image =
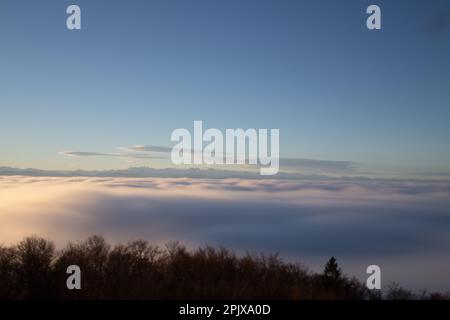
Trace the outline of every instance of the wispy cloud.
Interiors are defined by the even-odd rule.
[[[167,157],[165,156],[155,155],[151,154],[135,153],[126,152],[122,153],[105,153],[99,152],[79,151],[62,151],[58,152],[58,154],[66,156],[83,157],[119,157],[135,159],[167,159]]]
[[[172,150],[172,148],[163,146],[159,146],[141,145],[136,145],[134,146],[124,147],[121,149],[132,151],[147,152],[151,152],[170,153]]]
[[[283,158],[279,160],[282,167],[287,169],[292,168],[292,169],[296,168],[324,170],[339,171],[353,171],[357,169],[359,165],[355,162],[347,161],[340,161],[322,160],[312,159],[290,158]]]
[[[319,173],[331,173],[335,172],[339,173],[346,172],[350,173],[358,170],[359,164],[351,161],[341,161],[325,160],[296,158],[280,158],[280,166],[282,170],[296,171],[300,170]],[[143,145],[136,145],[117,148],[122,152],[112,153],[78,151],[65,151],[59,152],[59,154],[68,156],[91,157],[95,156],[110,157],[124,157],[134,159],[165,159],[170,160],[170,155],[172,148],[165,146]],[[191,150],[190,153],[200,152]],[[241,165],[241,169],[246,167]]]
[[[62,151],[57,153],[61,155],[72,156],[86,157],[97,156],[122,156],[122,154],[110,153],[91,152],[75,151]]]

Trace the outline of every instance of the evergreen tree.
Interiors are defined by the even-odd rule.
[[[328,279],[335,281],[341,278],[341,270],[338,266],[336,259],[333,255],[328,261],[325,266],[324,271],[324,276]]]

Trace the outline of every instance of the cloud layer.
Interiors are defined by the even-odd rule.
[[[391,277],[408,285],[442,289],[442,279],[450,280],[450,262],[447,256],[450,240],[450,182],[442,182],[333,179],[292,181],[276,180],[161,178],[144,178],[72,177],[65,178],[10,176],[0,178],[0,227],[1,241],[8,243],[16,242],[26,235],[36,234],[55,239],[61,244],[97,233],[105,235],[110,241],[123,241],[142,238],[161,244],[173,240],[180,240],[189,245],[224,245],[241,252],[278,252],[287,259],[300,260],[316,269],[331,255],[339,256],[346,270],[364,276],[365,266],[378,263],[386,270],[385,281]],[[428,272],[438,273],[435,283],[428,276]],[[415,262],[423,266],[417,270]]]

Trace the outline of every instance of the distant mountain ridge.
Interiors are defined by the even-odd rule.
[[[212,179],[235,178],[257,179],[261,178],[259,172],[223,170],[213,169],[212,168],[206,169],[193,168],[183,169],[168,168],[158,169],[146,167],[132,167],[127,169],[111,170],[47,170],[28,168],[0,167],[0,176],[21,176],[44,177],[130,177],[141,178],[149,177],[182,178],[208,178]],[[286,174],[280,173],[273,178],[281,179],[294,178],[291,174]],[[299,174],[294,177],[296,178],[305,177]]]
[[[450,175],[447,179],[444,174],[440,180],[433,176],[427,178],[397,177],[373,177],[362,175],[334,175],[293,172],[284,171],[272,176],[261,176],[258,171],[232,170],[224,170],[212,168],[203,169],[199,168],[188,168],[184,169],[170,168],[163,168],[159,169],[147,167],[131,167],[126,169],[106,170],[47,170],[32,168],[17,168],[4,166],[0,168],[0,176],[19,176],[42,177],[79,177],[140,178],[186,178],[209,179],[248,179],[293,180],[333,180],[362,182],[365,181],[445,181],[450,181]]]

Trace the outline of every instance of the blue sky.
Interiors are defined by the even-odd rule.
[[[94,158],[84,159],[59,155],[58,151],[69,150],[99,152],[115,152],[117,147],[141,144],[171,146],[170,135],[175,128],[192,128],[193,120],[203,120],[206,127],[224,128],[280,128],[281,157],[352,161],[364,164],[369,168],[389,168],[394,171],[450,171],[450,89],[450,3],[445,1],[234,1],[19,1],[1,0],[0,5],[0,165],[52,169],[81,168],[85,169],[122,168],[131,165],[120,158]],[[77,3],[82,9],[82,31],[68,31],[65,25],[67,5]],[[368,31],[365,25],[366,7],[377,3],[382,9],[382,31]]]

